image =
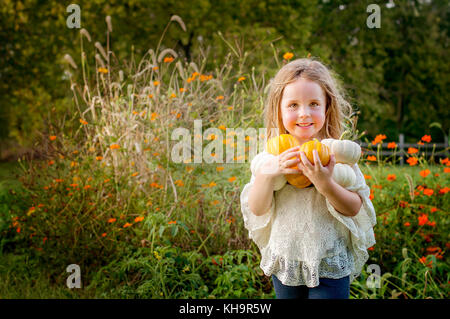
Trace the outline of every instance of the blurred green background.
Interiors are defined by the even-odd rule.
[[[449,1],[357,1],[305,0],[299,1],[261,0],[210,0],[188,1],[96,0],[75,2],[81,7],[81,27],[89,31],[93,41],[85,44],[88,58],[93,59],[94,43],[99,40],[105,48],[106,16],[112,16],[113,30],[111,44],[118,59],[130,59],[131,53],[141,58],[148,49],[156,46],[171,16],[175,14],[180,16],[186,24],[187,32],[182,32],[179,27],[168,28],[163,47],[172,48],[188,60],[201,49],[209,48],[210,63],[221,63],[230,49],[218,34],[219,30],[228,41],[251,51],[246,62],[260,72],[265,69],[264,62],[274,56],[271,43],[281,52],[294,52],[294,58],[304,57],[309,53],[332,67],[341,77],[356,109],[361,111],[358,127],[361,131],[366,130],[369,139],[380,133],[386,134],[391,140],[397,140],[399,132],[405,134],[405,142],[415,142],[425,134],[431,134],[433,142],[443,142],[449,130],[449,54]],[[12,158],[40,144],[58,118],[73,101],[63,56],[68,52],[80,66],[79,29],[68,29],[66,7],[74,1],[23,1],[1,0],[0,5],[0,144],[0,159]],[[368,29],[366,22],[368,17],[367,6],[371,3],[379,4],[381,11],[381,28]],[[265,71],[272,77],[277,70],[273,68]],[[441,127],[435,126],[429,127],[432,122],[439,122]]]

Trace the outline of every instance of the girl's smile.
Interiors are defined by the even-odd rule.
[[[281,102],[281,111],[283,124],[287,131],[296,138],[302,144],[314,138],[319,138],[319,133],[323,126],[325,121],[325,116],[326,106],[325,95],[320,85],[313,81],[303,78],[298,78],[297,80],[285,86]]]

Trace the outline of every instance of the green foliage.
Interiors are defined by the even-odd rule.
[[[113,24],[113,32],[109,42],[114,48],[118,59],[142,56],[150,47],[173,48],[190,62],[195,55],[204,54],[207,59],[206,68],[211,70],[226,61],[229,52],[238,58],[233,66],[238,69],[238,75],[250,76],[250,66],[254,66],[256,78],[266,74],[272,77],[280,65],[280,54],[276,63],[270,59],[275,44],[279,54],[290,50],[297,57],[302,57],[309,53],[320,58],[340,74],[354,104],[361,111],[359,126],[372,137],[382,131],[394,136],[401,132],[413,141],[422,136],[430,123],[443,120],[443,132],[448,132],[448,79],[449,65],[446,55],[448,39],[448,7],[442,2],[397,1],[395,7],[389,8],[380,2],[382,20],[381,29],[370,29],[366,27],[368,1],[347,2],[323,1],[227,1],[205,0],[188,3],[176,1],[117,1],[112,4],[107,1],[84,1],[80,2],[82,27],[88,30],[93,40],[82,47],[72,45],[80,37],[79,30],[66,28],[67,11],[64,3],[53,1],[43,3],[31,0],[15,1],[6,0],[0,8],[0,40],[3,58],[0,62],[0,72],[5,80],[0,82],[0,94],[4,97],[0,114],[0,137],[11,149],[14,145],[33,146],[36,141],[46,141],[40,134],[50,134],[54,123],[47,118],[52,114],[54,120],[63,118],[67,111],[70,77],[79,73],[81,69],[67,71],[63,56],[67,53],[74,57],[76,65],[81,66],[81,49],[90,57],[87,63],[95,63],[94,54],[96,40],[106,47],[104,16],[111,15]],[[160,36],[168,25],[169,18],[175,14],[180,15],[186,26],[186,32],[174,22],[167,28],[164,43],[160,43]],[[442,131],[432,130],[433,140],[443,141]]]
[[[0,66],[7,70],[12,61],[23,66],[23,78],[32,84],[25,88],[12,81],[0,88],[9,92],[6,100],[20,107],[20,112],[8,107],[5,112],[11,124],[8,134],[21,141],[34,134],[41,137],[42,161],[21,161],[21,186],[0,182],[0,223],[3,278],[8,278],[15,264],[29,257],[36,270],[38,286],[63,286],[67,277],[65,266],[75,263],[81,266],[84,291],[79,294],[62,289],[47,293],[65,298],[92,296],[99,298],[274,298],[271,282],[259,269],[258,251],[243,226],[239,200],[240,189],[249,179],[248,162],[241,164],[192,163],[192,153],[184,164],[170,161],[171,135],[175,127],[184,127],[192,132],[194,119],[203,119],[203,130],[216,127],[261,127],[267,75],[272,76],[282,62],[283,51],[291,50],[298,58],[310,52],[335,68],[364,111],[362,124],[380,132],[383,115],[393,104],[377,95],[384,81],[396,89],[403,81],[391,75],[402,66],[414,67],[405,56],[394,60],[391,70],[387,63],[390,54],[377,39],[373,30],[354,31],[359,23],[366,24],[363,4],[349,4],[341,11],[329,3],[297,2],[298,12],[290,11],[291,5],[263,2],[241,8],[234,2],[205,1],[190,7],[178,2],[151,3],[152,23],[165,16],[159,27],[166,28],[170,10],[192,10],[186,34],[173,21],[159,41],[147,25],[124,23],[127,17],[141,22],[148,13],[144,1],[124,2],[123,6],[113,6],[99,1],[82,4],[83,18],[92,38],[92,43],[72,29],[71,41],[80,39],[80,48],[64,38],[67,28],[55,29],[64,48],[50,60],[42,59],[35,73],[26,74],[26,60],[38,53],[29,52],[17,60],[8,56]],[[417,167],[405,169],[391,165],[378,151],[376,165],[363,158],[361,169],[373,178],[367,180],[373,193],[378,222],[376,227],[377,243],[371,251],[370,262],[380,265],[383,276],[380,289],[374,292],[367,289],[365,272],[351,285],[354,298],[441,297],[448,294],[448,210],[447,174],[441,166],[421,156]],[[0,9],[3,15],[17,11],[19,16],[14,28],[31,28],[25,21],[30,18],[58,16],[57,22],[46,21],[42,29],[64,25],[63,6],[41,7],[45,12],[32,15],[18,3],[8,2]],[[113,33],[99,40],[105,48],[112,41],[117,54],[113,52],[101,73],[94,44],[106,30],[104,24],[96,21],[99,12],[113,16]],[[191,59],[185,62],[182,55],[172,62],[156,61],[162,50],[180,38],[185,55],[190,51]],[[213,44],[210,54],[195,44],[195,36],[190,34],[203,26],[204,43]],[[238,41],[230,40],[240,32],[254,38],[248,43],[255,53],[249,54]],[[78,64],[76,71],[60,61],[67,51]],[[414,81],[400,89],[413,100]],[[386,14],[386,31],[393,32],[392,20],[397,15]],[[21,277],[29,287],[32,275],[14,278],[18,286]],[[229,143],[224,133],[216,137],[220,145]],[[279,34],[284,36],[277,47],[270,45]],[[430,168],[431,175],[423,178],[418,171]],[[223,33],[211,32],[218,23],[223,25]],[[28,288],[20,289],[24,296],[35,296]],[[358,36],[359,45],[347,37],[349,33]],[[396,175],[396,181],[387,180],[386,172]],[[300,19],[302,12],[318,19]],[[427,122],[445,113],[439,109]],[[130,52],[132,57],[123,62],[119,58]],[[203,149],[212,142],[204,135]],[[347,34],[339,28],[345,19]],[[66,81],[57,77],[64,69]],[[440,130],[445,131],[449,124],[442,122]],[[48,77],[32,77],[45,71]],[[27,257],[11,258],[11,252]],[[399,4],[409,15],[412,9]],[[226,15],[216,12],[223,5]],[[157,64],[158,69],[148,68],[148,64]],[[430,223],[422,223],[424,214]],[[425,54],[418,49],[417,57]],[[216,17],[205,22],[204,17]],[[42,49],[39,54],[50,54]]]

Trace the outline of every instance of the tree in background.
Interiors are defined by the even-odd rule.
[[[81,26],[89,31],[93,42],[85,42],[86,55],[93,58],[94,42],[98,41],[106,46],[106,27],[104,18],[108,15],[112,16],[114,30],[111,39],[111,44],[119,60],[130,60],[131,54],[139,58],[150,48],[155,48],[171,16],[175,14],[181,16],[186,25],[186,33],[175,25],[168,28],[161,46],[174,49],[188,60],[202,51],[209,55],[207,69],[214,70],[217,64],[223,63],[228,52],[238,55],[243,74],[253,65],[257,74],[273,76],[279,66],[272,63],[274,51],[271,44],[277,48],[279,53],[290,51],[298,58],[310,53],[328,64],[340,74],[356,108],[362,111],[358,125],[372,137],[381,132],[394,136],[401,132],[414,141],[421,137],[431,122],[440,121],[445,132],[449,129],[449,111],[445,104],[449,100],[448,85],[449,62],[447,57],[449,29],[449,8],[444,1],[395,1],[395,6],[387,8],[385,1],[332,1],[328,0],[288,1],[236,1],[202,0],[189,2],[126,0],[100,1],[78,1],[82,11]],[[79,29],[68,29],[66,25],[66,4],[56,1],[42,2],[29,0],[21,1],[3,0],[0,9],[0,93],[2,97],[0,112],[0,137],[2,148],[15,145],[32,146],[41,140],[40,134],[48,135],[54,125],[60,125],[71,102],[71,94],[62,57],[68,52],[80,66]],[[370,29],[366,26],[367,6],[374,2],[381,7],[381,29]],[[441,131],[436,131],[434,140],[440,139]]]

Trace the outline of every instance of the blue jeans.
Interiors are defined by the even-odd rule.
[[[272,278],[277,299],[349,299],[350,291],[350,280],[349,276],[339,279],[319,278],[319,285],[316,287],[310,288],[305,285],[295,286],[289,286],[282,284],[280,280],[273,274]]]

